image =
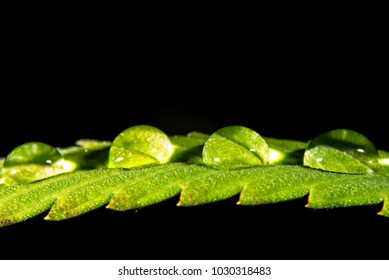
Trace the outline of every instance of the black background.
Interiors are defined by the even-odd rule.
[[[83,138],[111,140],[124,129],[137,124],[154,125],[170,135],[199,131],[209,133],[228,125],[242,125],[252,128],[263,136],[307,141],[329,129],[346,128],[356,130],[370,139],[378,149],[389,150],[387,130],[387,79],[382,70],[384,52],[380,48],[379,38],[366,31],[332,33],[323,29],[318,32],[289,30],[282,26],[277,33],[264,35],[263,31],[255,30],[248,34],[232,29],[222,35],[218,29],[205,33],[159,30],[155,26],[142,36],[134,37],[134,29],[113,34],[102,29],[92,34],[89,29],[66,33],[66,27],[56,32],[39,32],[23,27],[14,40],[8,40],[4,58],[0,105],[2,117],[0,155],[4,156],[17,145],[30,141],[41,141],[57,147],[66,147]],[[277,204],[246,207],[236,206],[237,197],[217,203],[189,208],[176,207],[176,197],[162,203],[134,211],[117,212],[102,208],[66,221],[52,222],[43,220],[45,213],[21,223],[0,229],[0,259],[381,259],[389,231],[389,219],[376,215],[382,205],[342,209],[314,210],[305,208],[306,198]]]

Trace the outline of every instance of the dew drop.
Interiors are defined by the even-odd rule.
[[[209,136],[204,145],[202,155],[204,163],[208,165],[216,165],[222,168],[233,168],[245,166],[252,166],[264,164],[268,164],[270,156],[269,148],[264,138],[255,131],[249,128],[242,126],[233,125],[231,126],[224,127],[216,131]]]
[[[61,159],[62,157],[61,153],[56,148],[44,143],[38,142],[28,142],[17,147],[12,150],[7,156],[4,162],[4,167],[7,167],[24,164],[29,164],[34,163],[32,164],[50,165],[55,162]]]
[[[367,174],[371,173],[378,162],[378,152],[373,144],[363,135],[352,130],[342,129],[336,129],[321,134],[312,140],[307,147],[304,154],[304,165],[328,171],[357,174]]]

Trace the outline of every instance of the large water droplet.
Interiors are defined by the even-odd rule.
[[[231,168],[264,164],[269,163],[269,148],[265,140],[255,131],[246,127],[240,126],[228,126],[218,130],[209,136],[208,140],[205,142],[203,150],[203,162],[209,165],[215,165],[223,167]]]
[[[109,162],[108,166],[112,168],[119,167],[128,168],[138,166],[154,164],[167,163],[170,159],[174,150],[169,138],[165,133],[156,127],[145,125],[137,125],[129,128],[120,133],[114,140],[109,151]]]
[[[13,149],[7,156],[4,161],[4,166],[2,172],[3,176],[2,180],[4,184],[9,185],[32,182],[62,173],[71,171],[74,169],[74,165],[64,159],[58,149],[44,143],[38,142],[28,142]]]
[[[29,142],[19,146],[15,148],[9,153],[5,159],[4,163],[4,167],[8,167],[13,166],[24,164],[30,164],[35,163],[33,164],[49,165],[61,159],[62,157],[60,153],[56,148],[44,143],[38,142]]]
[[[344,129],[335,129],[321,134],[312,140],[307,147],[304,156],[304,165],[328,171],[337,172],[359,174],[367,174],[373,172],[374,167],[378,162],[378,153],[374,145],[363,135],[352,130]]]

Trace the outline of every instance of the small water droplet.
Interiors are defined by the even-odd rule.
[[[214,159],[215,162],[220,162],[220,158],[217,157],[215,158]]]

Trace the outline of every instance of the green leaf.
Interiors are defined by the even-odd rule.
[[[326,208],[343,207],[369,205],[375,205],[387,200],[389,196],[389,181],[387,177],[375,175],[371,175],[341,174],[328,173],[332,175],[332,178],[328,178],[324,176],[318,180],[316,180],[314,185],[310,192],[307,207],[316,208]],[[327,185],[333,186],[331,187],[333,188],[325,187]]]
[[[139,208],[154,204],[177,195],[179,194],[182,188],[190,178],[196,178],[205,172],[210,170],[202,166],[194,165],[188,165],[181,163],[172,163],[161,166],[154,166],[147,169],[139,169],[131,174],[127,174],[127,176],[132,176],[131,181],[117,191],[115,193],[107,207],[114,210],[118,210],[122,211],[126,210]]]
[[[389,195],[389,178],[378,175],[367,175],[345,174],[321,171],[300,166],[284,165],[274,165],[262,170],[256,169],[257,175],[247,176],[250,178],[258,177],[255,183],[246,185],[243,189],[240,196],[239,204],[244,205],[252,205],[273,203],[301,198],[309,194],[307,207],[314,208],[329,208],[355,206],[369,205],[378,204],[386,200]]]
[[[108,159],[111,143],[110,141],[103,141],[91,139],[81,139],[76,141],[76,145],[64,148],[57,148],[65,160],[72,162],[75,166],[75,170],[86,169],[91,169],[98,168],[107,167],[108,163]]]
[[[378,153],[374,145],[363,135],[354,131],[345,129],[338,129],[336,130],[328,131],[318,136],[310,142],[305,152],[304,159],[304,165],[311,167],[329,171],[346,173],[363,174],[372,173],[375,166],[378,162]]]
[[[123,210],[146,206],[163,200],[178,194],[181,190],[179,178],[184,179],[188,173],[195,173],[199,170],[194,166],[190,168],[182,162],[162,165],[155,165],[142,168],[123,169],[117,168],[110,168],[76,171],[53,176],[42,181],[12,186],[1,186],[0,191],[0,225],[7,225],[22,221],[37,215],[51,208],[46,219],[51,220],[61,220],[77,216],[97,208],[109,202],[108,208],[119,210]]]
[[[203,146],[208,139],[209,135],[203,133],[197,132],[190,132],[186,136],[178,135],[170,136],[170,140],[174,148],[174,153],[171,159],[172,162],[182,162],[201,163],[203,162],[202,157]]]
[[[52,206],[56,200],[62,196],[72,195],[74,190],[77,194],[82,197],[84,193],[84,188],[89,185],[93,188],[94,183],[97,183],[119,172],[119,170],[111,169],[96,169],[85,171],[76,171],[68,173],[63,173],[59,175],[50,177],[45,180],[33,182],[29,184],[22,184],[11,186],[4,186],[0,188],[0,225],[3,226],[19,222],[37,215],[44,212]],[[62,209],[63,215],[67,216],[68,209],[66,207]]]
[[[128,168],[145,165],[166,163],[169,161],[173,153],[174,148],[170,141],[169,137],[161,130],[155,127],[147,125],[137,125],[129,128],[120,133],[114,140],[111,146],[109,154],[109,161],[108,166],[112,168]]]
[[[383,175],[389,177],[389,152],[381,150],[378,150],[379,158],[378,164],[379,165],[375,166],[375,173]]]
[[[264,137],[265,140],[269,147],[269,163],[274,164],[303,164],[303,159],[305,150],[308,144],[307,142],[285,139],[279,139],[268,137]]]
[[[245,166],[264,164],[269,163],[269,148],[265,140],[256,132],[246,127],[240,126],[229,126],[220,129],[210,135],[207,141],[205,142],[203,150],[203,160],[205,164],[223,167],[233,168]]]
[[[0,178],[2,183],[8,185],[12,185],[32,182],[50,177],[61,173],[68,172],[72,171],[74,167],[72,164],[67,162],[63,160],[60,160],[53,164],[49,165],[29,164],[25,164],[4,168],[2,169]]]
[[[86,149],[89,150],[95,151],[96,150],[102,150],[110,147],[112,143],[110,142],[112,141],[103,141],[95,139],[80,139],[76,141],[76,145],[77,145]]]
[[[389,194],[389,178],[381,175],[366,175],[344,174],[323,171],[295,165],[261,165],[250,167],[234,169],[221,169],[199,164],[172,163],[128,169],[120,168],[108,168],[88,170],[83,170],[60,174],[40,181],[12,186],[1,186],[0,191],[0,226],[5,226],[26,220],[49,210],[46,220],[61,220],[75,217],[105,205],[110,209],[120,211],[145,207],[173,197],[180,194],[177,205],[182,206],[194,206],[223,200],[234,196],[240,193],[238,205],[254,205],[272,203],[300,198],[309,194],[307,207],[314,208],[330,208],[377,204],[385,202],[380,215],[389,216],[387,206]]]
[[[389,153],[375,148],[367,138],[351,130],[336,130],[327,132],[307,142],[284,139],[264,138],[249,128],[238,126],[229,126],[218,130],[210,135],[197,132],[169,137],[156,127],[140,125],[132,127],[119,134],[113,142],[85,139],[77,141],[75,146],[55,149],[42,143],[30,143],[11,152],[7,159],[0,159],[0,226],[8,226],[47,212],[46,220],[61,220],[73,218],[103,206],[116,211],[123,211],[145,207],[177,196],[177,206],[188,207],[211,203],[238,196],[237,204],[244,206],[273,203],[307,197],[307,207],[314,209],[382,204],[380,215],[389,217]],[[60,158],[52,163],[58,156],[53,150],[60,153]]]

